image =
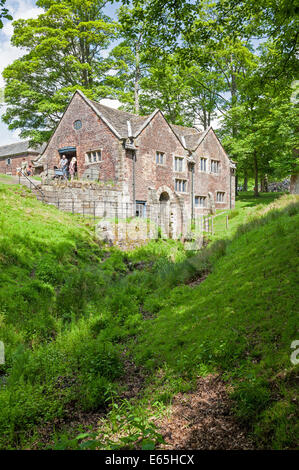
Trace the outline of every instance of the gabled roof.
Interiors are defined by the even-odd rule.
[[[121,110],[109,107],[101,104],[92,100],[89,100],[100,114],[102,118],[105,118],[106,122],[110,124],[109,128],[112,126],[114,130],[116,130],[120,138],[124,138],[133,137],[137,134],[139,130],[147,120],[149,116],[141,116]],[[132,135],[129,135],[129,130],[131,126]],[[128,126],[128,122],[130,123],[130,127]]]
[[[109,107],[101,104],[93,100],[89,99],[78,89],[77,92],[84,100],[108,126],[114,133],[117,137],[121,139],[125,139],[129,137],[134,137],[138,135],[144,126],[153,116],[158,110],[157,110],[149,116],[141,116],[121,110]]]
[[[160,112],[164,116],[162,112],[158,109],[157,109],[151,114],[147,116],[141,116],[121,110],[109,107],[87,98],[79,89],[77,92],[85,101],[108,126],[118,138],[125,139],[129,137],[137,137],[150,122],[156,114]],[[188,149],[187,142],[190,142],[193,137],[192,146],[201,133],[196,128],[192,128],[170,124],[167,122],[170,127],[183,146]],[[185,142],[184,140],[184,135],[188,136]]]
[[[215,137],[219,143],[223,150],[225,154],[229,161],[231,169],[232,168],[236,168],[236,162],[234,162],[230,159],[221,143],[212,126],[209,126],[205,131],[201,133],[198,141],[195,148],[194,147],[193,152],[196,151],[199,146],[203,141],[210,131],[212,131]]]
[[[12,157],[12,156],[24,154],[29,153],[34,153],[38,155],[42,152],[45,147],[45,144],[34,147],[30,146],[30,142],[28,141],[21,141],[16,143],[5,145],[0,147],[0,157]]]
[[[187,127],[179,125],[170,124],[171,127],[175,133],[177,135],[183,146],[189,150],[193,150],[193,149],[197,144],[202,133],[201,131],[194,127]]]
[[[196,150],[210,130],[215,131],[210,127],[203,132],[194,127],[187,127],[168,123],[163,113],[158,109],[148,116],[141,116],[121,110],[109,107],[91,99],[87,98],[81,90],[77,90],[74,94],[71,101],[77,93],[95,113],[99,117],[100,117],[115,135],[118,139],[126,139],[130,137],[135,138],[142,132],[155,116],[156,114],[160,113],[164,118],[169,127],[184,148],[192,153]],[[42,164],[43,155],[41,155],[39,159]],[[71,102],[70,102],[64,113],[66,112]],[[43,152],[46,151],[44,147]]]

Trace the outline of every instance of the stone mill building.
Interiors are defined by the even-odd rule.
[[[158,108],[150,116],[141,116],[105,106],[86,97],[81,91],[76,91],[51,138],[36,164],[43,167],[45,173],[58,167],[61,156],[65,154],[69,161],[75,155],[77,160],[77,171],[79,179],[86,179],[102,182],[103,187],[112,184],[119,203],[130,203],[134,208],[135,202],[138,208],[136,215],[143,215],[151,205],[160,206],[160,211],[168,211],[177,225],[183,225],[183,218],[194,218],[198,214],[208,213],[217,209],[233,208],[235,203],[235,166],[226,153],[214,131],[211,127],[203,132],[194,127],[186,127],[170,124]],[[100,197],[105,198],[103,190]]]

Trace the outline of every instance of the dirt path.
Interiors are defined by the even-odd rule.
[[[175,450],[184,449],[215,450],[243,450],[254,449],[254,445],[248,436],[246,430],[242,428],[235,418],[232,413],[232,403],[230,399],[225,385],[220,376],[209,375],[203,378],[199,378],[196,391],[186,394],[179,394],[175,396],[171,409],[171,415],[155,422],[166,443],[160,449],[171,449]]]
[[[220,375],[210,375],[198,378],[196,390],[185,394],[180,393],[174,396],[169,414],[156,421],[157,430],[164,438],[165,442],[159,449],[186,450],[194,449],[203,450],[250,450],[256,448],[248,435],[248,431],[242,427],[233,414],[232,409],[233,404],[229,397],[227,386]],[[67,429],[69,434],[75,436],[79,426],[83,429],[91,429],[96,432],[100,432],[99,423],[105,417],[108,410],[103,409],[87,413],[76,411],[70,406],[69,411],[64,419],[59,419],[42,427],[38,433],[38,438],[32,448],[37,448],[41,444],[53,446],[53,426],[57,430]],[[144,388],[145,372],[142,368],[136,367],[132,358],[124,350],[123,354],[124,374],[119,381],[122,391],[119,396],[120,400],[129,400],[140,397]],[[192,279],[187,283],[192,287],[204,281],[209,273],[204,273],[200,277]]]
[[[198,378],[196,390],[184,394],[180,393],[174,396],[169,412],[166,416],[154,421],[158,432],[163,436],[165,444],[158,446],[162,450],[251,450],[255,448],[253,442],[248,435],[248,431],[242,427],[232,412],[233,403],[230,399],[226,384],[219,375],[210,375]],[[73,409],[70,405],[67,415],[61,419],[56,419],[54,423],[49,423],[39,429],[37,433],[37,439],[32,448],[38,448],[42,444],[46,446],[53,446],[53,431],[64,430],[74,437],[78,432],[78,428],[100,433],[99,423],[107,416],[108,410],[104,408],[94,412],[85,413]],[[146,375],[143,369],[136,366],[132,358],[125,349],[123,353],[124,373],[119,382],[122,390],[119,396],[120,400],[130,400],[140,397],[144,388]],[[187,283],[191,288],[204,281],[208,275],[208,271],[191,279]]]
[[[226,385],[218,375],[210,375],[198,379],[196,391],[184,394],[180,393],[175,396],[169,414],[159,420],[154,420],[158,431],[163,437],[166,443],[156,448],[164,450],[253,450],[255,447],[247,432],[237,421],[232,412],[232,403],[229,397]],[[70,406],[68,418],[58,419],[41,427],[38,431],[36,441],[32,444],[31,449],[38,449],[42,445],[48,447],[54,446],[53,431],[66,431],[71,436],[75,437],[78,433],[78,427],[85,431],[101,432],[100,421],[106,417],[107,410],[103,409],[93,412],[83,412],[72,410]],[[135,368],[134,364],[128,360],[126,365],[127,373],[120,384],[128,386],[120,398],[129,400],[139,395],[142,391],[144,378],[140,369]],[[139,449],[139,443],[135,444]]]

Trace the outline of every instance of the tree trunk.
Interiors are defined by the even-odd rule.
[[[135,113],[139,115],[140,110],[139,99],[139,84],[141,72],[140,69],[140,57],[139,50],[140,46],[140,42],[139,40],[136,44],[136,65],[135,72],[134,91],[134,101]]]
[[[232,108],[236,105],[237,99],[237,90],[236,77],[233,65],[233,59],[231,55],[231,82],[230,86],[231,98],[231,108]],[[237,130],[235,124],[235,122],[232,126],[232,135],[234,139],[237,135]]]
[[[243,187],[243,191],[247,191],[248,189],[248,179],[247,170],[244,170],[244,180]]]
[[[264,178],[264,191],[267,192],[268,192],[268,178],[267,173]]]
[[[207,114],[205,108],[203,111],[203,124],[204,130],[206,130],[208,126],[207,125]]]
[[[258,183],[258,164],[256,150],[253,155],[254,159],[254,171],[255,181],[254,194],[257,198],[259,196]]]

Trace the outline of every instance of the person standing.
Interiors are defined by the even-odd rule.
[[[60,162],[60,169],[61,169],[63,174],[63,178],[67,180],[68,161],[65,155],[63,155]]]
[[[76,170],[76,165],[77,161],[75,157],[73,157],[70,163],[69,168],[69,172],[71,177],[71,181],[73,181]]]
[[[21,172],[25,175],[27,175],[28,163],[26,159],[24,158],[23,157],[21,164]]]

